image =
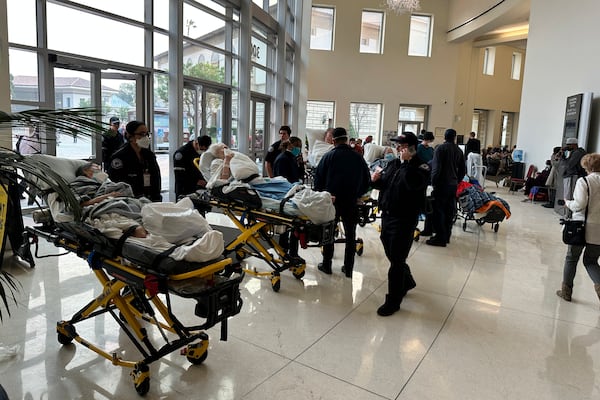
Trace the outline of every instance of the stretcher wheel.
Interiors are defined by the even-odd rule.
[[[139,365],[134,368],[134,370],[130,373],[134,380],[134,386],[137,393],[142,396],[148,393],[150,388],[149,367],[146,365]]]
[[[65,335],[59,332],[57,334],[57,339],[60,344],[65,345],[66,345],[70,344],[73,340],[74,339],[69,336]]]
[[[186,349],[185,354],[188,361],[194,365],[198,365],[202,363],[207,359],[208,353],[208,340],[203,340],[198,343],[189,344]]]
[[[499,223],[496,223],[494,226],[494,232],[496,232],[497,234],[499,227]]]
[[[482,219],[478,219],[477,218],[476,223],[480,226],[484,225],[485,221]]]
[[[356,253],[358,256],[362,256],[363,255],[364,247],[364,243],[362,239],[357,239],[356,249]]]
[[[272,288],[274,292],[279,292],[281,284],[281,278],[279,272],[276,271],[271,274],[271,280]]]
[[[304,277],[305,273],[305,268],[306,268],[305,264],[301,264],[301,265],[292,268],[292,270],[293,276],[297,279],[301,279]]]

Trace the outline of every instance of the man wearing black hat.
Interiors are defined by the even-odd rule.
[[[119,131],[120,122],[119,117],[112,116],[109,121],[110,127],[108,131],[103,134],[102,143],[102,162],[104,171],[107,172],[110,165],[110,160],[112,156],[125,142],[123,135]]]
[[[396,142],[399,158],[390,161],[383,170],[376,170],[372,175],[372,186],[380,191],[378,204],[382,214],[382,225],[380,238],[390,265],[388,272],[388,293],[384,304],[378,308],[377,313],[382,316],[388,316],[399,310],[401,301],[408,291],[414,288],[416,284],[406,261],[412,245],[414,232],[418,223],[418,218],[424,207],[425,203],[426,190],[430,177],[430,169],[428,164],[417,156],[417,137],[411,132],[403,132],[401,135],[390,140]]]
[[[348,137],[346,130],[342,126],[333,130],[334,148],[327,152],[320,161],[315,174],[314,185],[315,190],[330,192],[336,211],[336,219],[341,219],[344,228],[345,238],[345,250],[343,271],[347,277],[352,277],[356,247],[356,228],[358,221],[358,213],[357,202],[360,197],[367,192],[370,182],[368,166],[362,156],[351,148],[347,143]],[[323,261],[317,268],[326,274],[332,274],[332,262],[334,251],[333,243],[323,247]]]
[[[466,171],[466,167],[464,159],[464,155],[460,148],[455,144],[456,132],[454,129],[447,129],[444,136],[445,142],[435,148],[434,155],[432,162],[431,182],[433,187],[433,196],[434,200],[433,213],[433,229],[436,234],[426,241],[426,244],[434,246],[445,247],[450,241],[450,239],[454,216],[456,212],[456,192],[458,184],[464,178]]]
[[[212,141],[210,136],[204,135],[196,139],[190,141],[181,147],[174,153],[173,158],[175,181],[175,190],[176,198],[192,193],[201,188],[205,187],[207,182],[194,162],[194,160],[199,158],[201,154],[207,150]]]

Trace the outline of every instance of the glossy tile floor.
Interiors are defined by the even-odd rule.
[[[499,188],[497,193],[511,204],[513,216],[501,223],[496,234],[488,223],[482,227],[470,220],[464,233],[459,221],[455,226],[451,245],[445,248],[429,247],[422,240],[414,244],[409,261],[418,286],[405,299],[399,312],[385,319],[374,312],[383,301],[386,291],[387,263],[380,244],[375,223],[358,230],[365,243],[364,254],[357,258],[353,280],[347,279],[340,272],[342,248],[337,246],[334,275],[326,277],[315,268],[321,257],[316,247],[300,252],[308,264],[304,280],[296,280],[290,272],[283,273],[280,293],[274,293],[268,280],[247,276],[242,284],[243,310],[229,322],[229,341],[219,342],[219,327],[208,330],[211,339],[207,361],[195,367],[176,351],[151,365],[151,384],[147,399],[364,399],[498,400],[503,399],[600,399],[600,320],[600,302],[582,265],[577,276],[571,304],[554,295],[561,281],[565,247],[562,242],[556,213]],[[18,306],[11,317],[0,325],[0,344],[16,352],[0,360],[0,379],[11,399],[137,399],[128,369],[117,367],[80,345],[61,346],[56,340],[55,321],[69,317],[99,292],[98,284],[84,261],[71,254],[63,257],[38,259],[35,270],[12,260],[7,267],[23,285]],[[108,315],[77,326],[80,334],[100,346],[136,359],[135,349]],[[182,319],[194,322],[193,308],[177,304]],[[42,253],[59,252],[52,246],[43,242]],[[268,270],[258,262],[250,261],[259,270]],[[497,190],[491,182],[487,190]]]

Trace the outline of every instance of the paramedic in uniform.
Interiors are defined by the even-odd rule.
[[[135,197],[145,197],[153,201],[162,201],[161,190],[161,179],[160,170],[155,155],[150,149],[150,134],[145,124],[139,121],[131,121],[126,125],[125,136],[128,143],[113,154],[108,172],[110,179],[115,182],[127,182],[131,187]]]
[[[181,147],[174,153],[173,158],[175,181],[175,188],[176,200],[183,196],[192,193],[206,186],[206,180],[194,162],[194,160],[199,158],[201,154],[205,152],[211,144],[211,138],[205,135],[190,141]]]
[[[333,130],[334,147],[324,155],[318,164],[314,180],[314,188],[318,191],[326,191],[330,193],[336,210],[336,221],[341,220],[344,228],[345,238],[345,246],[344,263],[342,270],[348,278],[352,277],[356,247],[356,228],[358,221],[358,209],[357,200],[368,191],[370,182],[369,169],[363,157],[347,144],[348,138],[346,128],[338,127]],[[323,246],[323,262],[318,265],[318,269],[325,274],[332,274],[332,261],[334,253],[334,243]]]
[[[400,309],[400,303],[409,290],[413,289],[416,285],[406,260],[408,256],[412,245],[419,216],[425,205],[426,190],[430,177],[430,166],[416,155],[418,139],[412,132],[404,132],[399,136],[390,140],[397,142],[399,157],[387,163],[385,168],[374,171],[372,175],[372,186],[380,191],[378,204],[382,214],[382,225],[380,237],[386,255],[390,262],[388,273],[388,293],[384,304],[378,308],[377,313],[381,316],[389,316]]]

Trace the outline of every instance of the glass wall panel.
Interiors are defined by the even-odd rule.
[[[129,0],[125,1],[121,0],[104,0],[100,1],[96,0],[71,0],[72,2],[81,4],[111,13],[117,14],[123,17],[139,21],[144,22],[144,0]]]
[[[184,3],[183,14],[183,23],[184,21],[183,32],[184,36],[195,39],[219,48],[225,49],[225,21],[204,11]]]
[[[140,66],[144,66],[144,30],[140,28],[59,5],[47,3],[48,23],[48,48],[75,54],[122,62]],[[65,21],[70,22],[65,25]]]
[[[153,25],[157,27],[169,30],[169,0],[153,0]]]
[[[350,108],[350,126],[349,133],[350,137],[366,138],[368,135],[372,135],[377,138],[379,135],[381,123],[381,116],[382,104],[356,103],[351,103]]]
[[[157,33],[152,34],[154,38],[153,42],[153,67],[165,71],[169,71],[169,62],[168,58],[169,50],[168,36],[163,34]]]
[[[92,101],[92,95],[91,88],[92,74],[87,72],[58,68],[54,68],[55,108],[68,108],[91,107],[97,106]],[[92,154],[92,144],[89,137],[76,135],[66,132],[56,131],[56,155],[60,157],[83,159],[88,159]]]
[[[254,91],[265,94],[267,93],[267,72],[264,70],[257,67],[252,67],[251,76],[251,90]]]
[[[267,43],[253,36],[251,39],[251,44],[252,48],[251,57],[252,62],[260,65],[266,67],[267,65]]]
[[[195,3],[200,4],[209,8],[217,12],[222,15],[225,15],[226,11],[225,7],[222,6],[211,0],[195,0]]]
[[[9,48],[10,96],[11,100],[28,101],[39,101],[38,61],[37,53]]]
[[[373,53],[378,54],[382,52],[383,44],[383,19],[384,13],[382,12],[368,11],[363,11],[362,14],[360,43],[360,53]]]
[[[36,46],[37,42],[36,12],[34,0],[7,0],[7,15],[8,37],[8,41],[12,43],[17,43],[32,46]]]
[[[204,79],[221,83],[225,83],[225,55],[217,52],[210,49],[195,45],[184,43],[183,67],[184,75]]]
[[[25,154],[28,150],[32,150],[37,153],[38,149],[37,143],[34,141],[30,141],[23,143],[22,140],[18,150],[17,148],[17,142],[20,136],[33,137],[36,133],[29,128],[25,127],[16,127],[12,129],[12,149],[17,149],[21,154]],[[34,107],[22,105],[16,105],[12,104],[11,107],[11,112],[20,112],[28,110],[37,109],[37,107]],[[42,140],[40,137],[40,145]]]

